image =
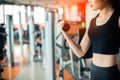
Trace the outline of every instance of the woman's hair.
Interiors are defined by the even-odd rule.
[[[115,10],[119,10],[120,12],[120,0],[110,0],[110,2],[112,5],[112,6]]]

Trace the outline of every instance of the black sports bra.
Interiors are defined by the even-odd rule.
[[[120,42],[120,29],[118,25],[119,18],[120,14],[120,12],[116,11],[114,11],[112,15],[108,21],[104,24],[99,26],[96,26],[96,20],[97,16],[91,20],[90,27],[88,33],[90,39],[92,43],[92,45],[93,53],[106,54],[117,54],[119,52]]]

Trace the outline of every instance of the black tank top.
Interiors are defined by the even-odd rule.
[[[109,20],[104,24],[99,26],[96,26],[96,20],[97,16],[91,20],[91,21],[88,33],[90,39],[92,43],[93,53],[108,54],[115,54],[119,53],[120,41],[120,29],[118,25],[119,18],[120,14],[120,12],[116,11],[114,11],[111,16]]]

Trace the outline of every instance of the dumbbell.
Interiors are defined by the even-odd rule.
[[[68,22],[65,21],[62,28],[64,32],[65,31],[66,32],[70,30],[70,26]],[[59,21],[58,19],[58,23],[62,21],[61,18]]]
[[[65,22],[63,28],[62,26],[63,31],[67,32],[68,31],[70,30],[70,26],[69,23]]]

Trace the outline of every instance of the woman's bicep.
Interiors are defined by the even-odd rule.
[[[91,43],[90,39],[88,35],[88,31],[87,29],[82,39],[80,44],[82,52],[85,53],[87,52],[91,44]]]

